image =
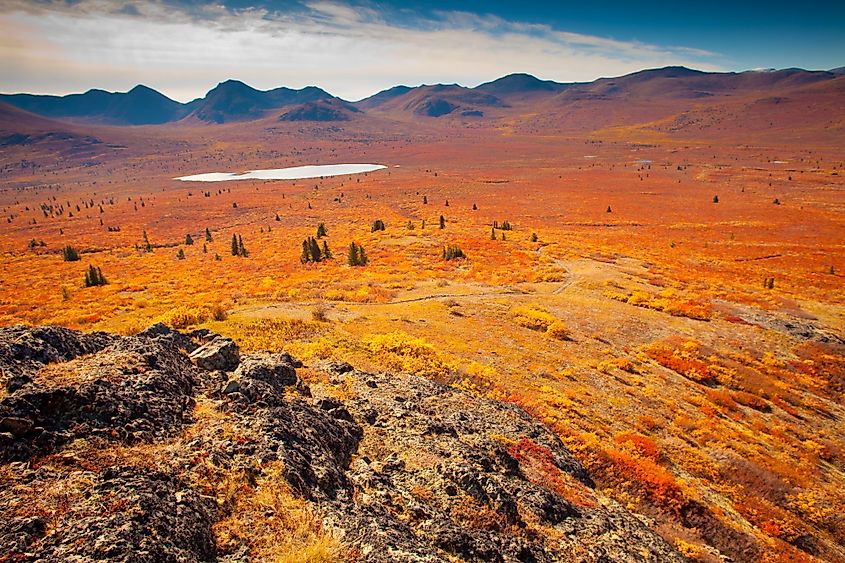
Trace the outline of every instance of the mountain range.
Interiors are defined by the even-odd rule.
[[[188,121],[216,124],[255,120],[271,117],[284,121],[346,121],[369,114],[399,119],[432,118],[475,119],[505,114],[530,106],[538,110],[553,111],[562,107],[577,106],[579,102],[620,100],[634,103],[718,101],[744,96],[762,100],[810,90],[833,92],[838,100],[845,89],[845,67],[826,71],[795,69],[752,71],[733,73],[704,72],[683,67],[666,67],[641,71],[616,78],[603,78],[587,83],[562,83],[540,79],[525,73],[511,74],[473,88],[452,84],[421,85],[416,87],[396,86],[356,102],[347,102],[313,85],[298,90],[283,87],[262,91],[236,80],[223,81],[202,97],[187,103],[178,102],[146,86],[139,85],[126,92],[111,92],[95,89],[83,93],[63,96],[23,94],[1,94],[0,102],[45,118],[119,126],[160,124]]]

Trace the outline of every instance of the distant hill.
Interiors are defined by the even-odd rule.
[[[554,93],[563,91],[573,84],[561,83],[548,80],[541,80],[529,74],[521,73],[515,73],[503,77],[496,80],[479,85],[474,90],[482,92],[496,96],[500,98],[507,98],[516,96],[521,97],[538,94]]]
[[[194,108],[190,115],[202,121],[213,123],[223,123],[233,121],[240,121],[260,118],[270,109],[334,98],[322,89],[314,87],[307,87],[300,90],[296,90],[283,87],[266,91],[261,91],[253,88],[240,81],[229,80],[219,84],[202,99],[192,102]]]
[[[364,101],[369,110],[398,115],[411,115],[419,117],[441,117],[447,115],[457,115],[468,114],[476,116],[486,108],[501,107],[506,107],[506,103],[496,96],[480,91],[453,84],[449,85],[437,84],[439,85],[426,85],[395,92],[383,96],[377,101],[370,99]]]
[[[349,121],[355,113],[363,113],[352,104],[336,99],[327,99],[307,103],[296,106],[280,115],[279,121],[309,121],[322,122]]]
[[[398,85],[379,92],[369,97],[363,99],[355,103],[355,106],[365,110],[370,108],[377,107],[390,100],[410,92],[414,88],[402,85]]]
[[[0,101],[5,102],[24,110],[43,116],[61,119],[81,119],[115,125],[135,125],[160,124],[180,119],[189,113],[186,105],[173,100],[154,90],[139,84],[126,93],[115,93],[94,89],[81,94],[73,94],[65,96],[55,96],[24,94],[0,95]]]

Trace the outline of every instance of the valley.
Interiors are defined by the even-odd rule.
[[[327,375],[326,362],[347,362],[362,372],[417,375],[473,396],[518,405],[557,436],[595,481],[595,491],[629,511],[682,555],[696,561],[845,561],[845,438],[842,427],[845,386],[845,77],[826,72],[706,73],[672,67],[586,84],[557,84],[517,75],[471,89],[448,85],[392,89],[352,104],[306,88],[287,106],[288,89],[272,90],[274,103],[236,84],[220,88],[189,108],[167,104],[161,121],[126,126],[99,114],[83,119],[54,108],[39,116],[0,102],[0,325],[55,325],[83,331],[134,335],[159,322],[181,330],[206,329],[230,338],[246,353],[287,352],[306,365],[296,373],[322,394],[344,401],[364,400],[366,388]],[[289,167],[369,162],[386,166],[357,173],[290,179],[250,178],[219,182],[179,182],[207,171],[270,171]],[[302,252],[311,236],[332,253],[317,260]],[[463,522],[472,531],[491,526],[480,509]],[[83,287],[89,266],[99,268],[108,283]],[[366,264],[351,265],[351,243],[366,250]],[[425,465],[424,455],[407,451],[403,463]],[[69,245],[80,259],[66,260]],[[422,484],[413,493],[428,499]]]

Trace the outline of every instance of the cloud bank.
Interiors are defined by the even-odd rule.
[[[356,100],[393,85],[450,82],[471,86],[514,72],[528,72],[541,78],[562,81],[589,81],[602,76],[614,76],[652,67],[683,65],[709,70],[719,70],[717,54],[681,46],[662,46],[580,34],[540,24],[508,21],[494,16],[446,10],[424,18],[394,10],[352,6],[337,2],[318,0],[282,12],[263,8],[233,9],[220,4],[204,5],[112,0],[46,1],[6,0],[0,6],[0,92],[71,93],[94,87],[124,91],[141,82],[183,102],[201,96],[219,81],[233,77],[260,89],[317,85],[342,98]]]

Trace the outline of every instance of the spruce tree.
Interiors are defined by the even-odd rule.
[[[316,235],[318,239],[328,235],[324,224],[325,223],[319,223],[317,229]]]
[[[324,239],[323,243],[322,248],[323,259],[330,259],[333,257],[331,252],[327,245],[327,243]]]
[[[315,238],[309,237],[308,241],[309,243],[309,250],[312,262],[321,262],[322,256],[319,244]]]
[[[87,270],[84,277],[84,281],[85,287],[90,287],[104,285],[108,283],[106,279],[103,275],[99,267],[94,267],[92,264]]]
[[[185,240],[185,244],[189,246],[194,244],[194,241],[190,234],[186,234]]]
[[[349,266],[359,266],[359,254],[358,245],[354,242],[352,242],[349,247],[347,257]]]
[[[441,229],[445,229],[446,224],[445,219],[443,215],[440,215],[439,220],[439,228]]]
[[[239,234],[238,237],[238,251],[240,256],[243,257],[247,257],[248,253],[244,246],[242,238]]]
[[[68,245],[63,248],[62,252],[64,261],[72,262],[73,261],[79,261],[80,257],[77,250],[73,246]]]
[[[212,236],[210,231],[209,228],[206,228],[205,231],[205,238],[206,242],[212,242]]]
[[[458,259],[462,259],[467,258],[461,248],[455,245],[445,245],[443,248],[442,255],[443,259],[447,261],[452,260]]]
[[[234,256],[239,256],[239,248],[237,235],[233,234],[232,236],[231,247],[231,254]]]
[[[306,238],[302,243],[302,248],[301,255],[300,259],[302,263],[306,263],[311,261],[310,247]]]
[[[185,258],[185,255],[184,250],[180,248],[177,253],[177,259],[182,260],[186,259]]]
[[[144,229],[143,234],[143,243],[144,241],[143,247],[144,251],[148,253],[153,251],[153,248],[147,233]]]

